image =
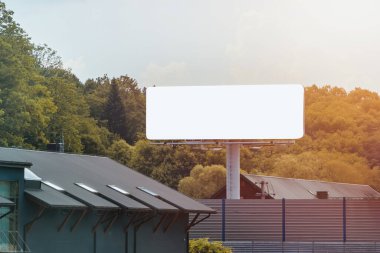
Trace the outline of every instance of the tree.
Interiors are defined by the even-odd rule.
[[[91,116],[98,120],[100,124],[108,127],[112,132],[116,133],[129,143],[131,145],[135,144],[137,141],[145,136],[145,90],[139,88],[137,82],[133,79],[125,75],[112,79],[111,82],[106,75],[95,80],[91,79],[87,80],[84,87],[84,92],[90,108]],[[115,113],[119,118],[111,117],[110,112],[120,110]],[[124,122],[123,126],[112,126],[111,123],[115,124],[118,122]],[[115,127],[119,128],[113,130],[111,130]],[[124,111],[123,115],[120,111]],[[116,119],[116,123],[112,121]]]
[[[225,185],[226,177],[226,170],[223,166],[219,165],[214,165],[208,166],[196,165],[191,171],[189,176],[181,179],[179,183],[178,190],[188,196],[199,199],[203,198],[207,198],[211,197],[211,196]]]
[[[112,79],[111,84],[110,90],[104,112],[105,114],[104,116],[107,120],[108,129],[112,132],[119,135],[124,139],[128,138],[127,137],[126,124],[127,126],[126,111],[125,105],[120,94],[120,91],[115,79]]]
[[[47,142],[46,131],[51,116],[57,109],[53,102],[50,92],[42,83],[43,78],[40,74],[38,67],[38,62],[33,54],[34,46],[27,35],[23,30],[13,19],[13,12],[6,9],[5,4],[0,1],[0,102],[0,127],[1,145],[6,146],[15,146],[32,148],[42,146]]]
[[[109,157],[127,166],[130,166],[130,164],[132,157],[133,151],[133,147],[128,144],[124,140],[120,139],[121,140],[115,140],[109,148],[108,148],[106,153],[108,157]]]
[[[118,78],[116,80],[118,84],[122,91],[121,95],[122,95],[125,103],[126,113],[126,119],[127,123],[125,127],[126,135],[125,140],[130,144],[134,144],[139,138],[139,136],[145,136],[145,89],[141,90],[138,86],[137,81],[125,75]]]
[[[356,183],[361,184],[370,182],[371,178],[371,172],[366,159],[355,154],[335,152],[331,152],[326,150],[324,151],[314,151],[304,152],[296,155],[290,154],[285,154],[278,157],[275,161],[274,168],[271,172],[272,175],[294,178],[315,179],[328,181],[352,183]]]
[[[180,180],[181,179],[189,174],[190,170],[195,166],[196,161],[196,157],[189,146],[183,145],[182,146],[166,147],[168,151],[168,155],[166,156],[164,160],[159,166],[154,168],[151,174],[152,178],[153,178],[171,187],[176,189]]]
[[[158,168],[161,164],[166,163],[172,162],[172,150],[170,146],[164,145],[154,145],[150,144],[147,140],[139,140],[134,147],[130,164],[132,168],[148,176],[150,176],[154,169]]]

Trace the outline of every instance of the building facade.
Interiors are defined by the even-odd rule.
[[[102,157],[6,148],[0,148],[0,252],[27,252],[50,253],[79,252],[83,253],[116,252],[146,253],[153,252],[187,252],[188,242],[188,229],[210,215],[214,210],[183,195],[106,157]],[[189,223],[189,215],[196,217]]]

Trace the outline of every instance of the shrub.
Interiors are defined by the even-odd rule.
[[[216,241],[212,242],[209,241],[208,238],[202,238],[198,239],[190,240],[189,247],[189,253],[232,253],[232,249],[223,246],[221,242]]]

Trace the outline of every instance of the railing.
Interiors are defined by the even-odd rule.
[[[0,231],[0,252],[3,253],[22,253],[31,252],[17,231]]]

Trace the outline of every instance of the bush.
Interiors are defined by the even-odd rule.
[[[223,246],[221,242],[216,241],[212,242],[209,241],[208,238],[200,238],[202,239],[198,239],[190,240],[189,247],[189,253],[232,253],[232,249]]]

